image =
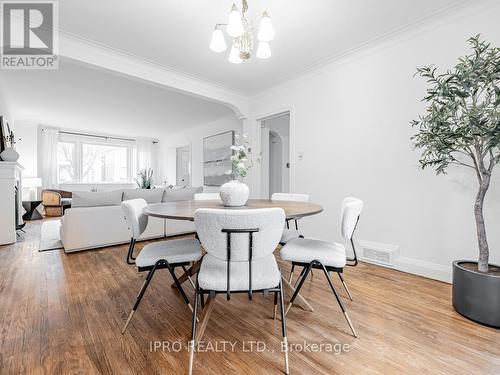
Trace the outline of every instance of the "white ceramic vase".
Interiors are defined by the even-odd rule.
[[[18,160],[19,158],[19,154],[11,147],[9,147],[5,149],[4,150],[0,155],[1,160],[10,162],[14,162]]]
[[[249,190],[248,186],[244,183],[237,180],[233,180],[222,185],[220,189],[220,196],[224,206],[233,207],[238,207],[243,206],[247,203],[249,195]]]

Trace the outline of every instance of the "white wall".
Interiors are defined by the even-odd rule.
[[[14,123],[15,134],[17,139],[16,150],[20,154],[19,162],[24,168],[23,177],[38,177],[38,145],[37,138],[38,126],[34,121],[19,120]]]
[[[6,91],[4,87],[2,86],[4,86],[0,80],[0,115],[5,117],[6,119],[7,117],[7,121],[10,121],[10,114],[11,116],[9,103],[7,102]]]
[[[426,83],[421,79],[413,78],[416,65],[436,64],[443,69],[456,64],[458,56],[470,52],[465,40],[479,33],[496,45],[500,45],[500,3],[483,9],[474,7],[393,38],[352,54],[273,90],[254,98],[251,109],[255,119],[291,107],[292,192],[310,193],[313,201],[324,205],[324,213],[304,220],[302,227],[307,235],[332,240],[339,239],[339,206],[345,196],[355,196],[365,200],[365,209],[360,222],[358,238],[400,246],[401,256],[397,268],[449,281],[452,260],[478,257],[473,210],[476,183],[474,174],[461,169],[453,170],[446,176],[436,177],[432,170],[418,170],[418,153],[412,150],[410,121],[423,112],[425,105],[421,101],[425,93]],[[486,202],[485,214],[493,262],[500,262],[500,168],[497,168]],[[298,160],[298,153],[303,153],[303,160]]]
[[[241,134],[242,128],[241,121],[235,115],[222,118],[218,120],[203,124],[179,133],[166,136],[160,139],[160,143],[164,145],[162,156],[164,161],[163,172],[166,177],[166,183],[176,185],[176,148],[191,144],[192,169],[191,186],[203,186],[203,138],[232,130],[236,131],[237,134]],[[206,189],[208,192],[210,189]]]
[[[3,116],[4,120],[8,122],[11,127],[13,126],[12,115],[11,106],[8,100],[7,101],[6,91],[2,81],[0,79],[0,116]]]

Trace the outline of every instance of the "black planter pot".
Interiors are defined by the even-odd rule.
[[[453,262],[453,290],[452,297],[454,309],[459,313],[468,318],[479,323],[500,329],[500,276],[494,275],[489,275],[465,268],[462,264],[467,263],[476,263],[478,262],[460,260]]]

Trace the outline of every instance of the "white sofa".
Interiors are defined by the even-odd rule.
[[[74,192],[72,208],[66,210],[61,220],[60,237],[66,253],[127,243],[130,239],[130,234],[120,206],[122,200],[131,199],[141,197],[150,203],[191,199],[196,192],[200,192],[203,188],[189,188],[182,191],[144,191],[140,189],[117,191],[104,193]],[[139,239],[146,240],[195,232],[194,223],[189,221],[167,220],[149,217],[147,228]]]

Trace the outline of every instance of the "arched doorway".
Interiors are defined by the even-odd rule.
[[[290,114],[288,112],[260,120],[261,124],[262,169],[261,181],[262,197],[271,197],[273,193],[280,192],[290,192]]]

